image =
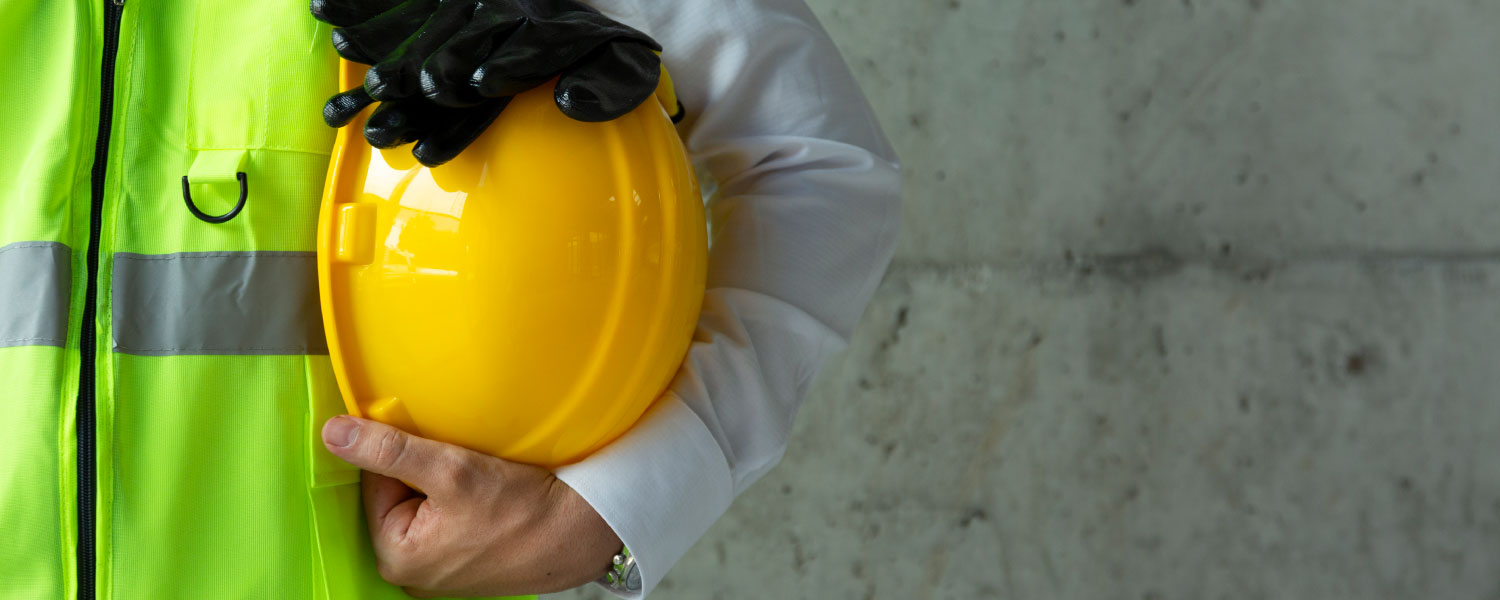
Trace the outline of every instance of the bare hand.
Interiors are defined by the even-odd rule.
[[[582,585],[603,575],[622,542],[584,499],[545,469],[495,458],[456,446],[414,436],[386,424],[342,415],[326,422],[321,437],[331,453],[364,470],[362,479],[364,506],[380,576],[416,597],[513,595],[551,593]],[[426,495],[412,490],[402,480],[420,488]]]

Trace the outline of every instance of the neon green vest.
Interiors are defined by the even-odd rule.
[[[0,599],[115,598],[405,598],[377,575],[360,507],[358,471],[325,452],[317,434],[324,419],[343,410],[330,371],[316,303],[313,233],[333,132],[320,122],[321,103],[335,91],[335,62],[326,27],[309,16],[306,0],[124,0],[0,1],[0,182],[0,470]],[[249,194],[243,212],[221,225],[198,219],[185,207],[183,179],[201,212],[218,216],[237,204],[241,171]]]

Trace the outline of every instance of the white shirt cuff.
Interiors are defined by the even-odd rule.
[[[672,567],[728,508],[733,499],[733,480],[722,450],[704,423],[676,394],[669,391],[625,435],[580,462],[555,469],[555,475],[581,495],[597,511],[634,555],[643,585],[641,594],[623,597],[644,598]]]

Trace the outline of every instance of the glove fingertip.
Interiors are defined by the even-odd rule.
[[[554,90],[554,100],[559,109],[568,117],[581,122],[603,122],[612,120],[627,113],[640,103],[632,104],[627,108],[622,108],[623,104],[613,103],[606,105],[596,96],[591,93],[585,93],[583,88],[576,86],[564,87],[560,86]]]
[[[379,149],[386,149],[398,147],[405,142],[399,134],[393,134],[390,130],[367,125],[363,132],[368,143],[373,147]]]
[[[338,128],[346,125],[367,106],[374,102],[360,87],[334,95],[326,102],[323,111],[323,119],[328,126]]]
[[[348,20],[348,16],[340,12],[340,6],[329,0],[310,0],[309,9],[312,15],[317,20],[337,26],[344,26]]]
[[[434,70],[424,67],[419,74],[419,86],[423,95],[431,101],[439,105],[454,108],[465,108],[474,106],[485,100],[472,87],[463,83],[455,83],[441,80]]]
[[[335,28],[331,34],[331,40],[337,54],[341,57],[352,62],[367,64],[374,62],[357,42],[355,38],[341,28]]]
[[[363,133],[366,139],[373,147],[383,149],[394,148],[410,141],[410,137],[416,127],[409,115],[389,105],[383,105],[366,121]]]
[[[437,167],[450,161],[462,152],[463,148],[440,148],[438,144],[432,143],[426,140],[422,140],[413,146],[412,153],[419,163],[430,168]]]
[[[562,75],[554,89],[554,100],[561,111],[572,119],[587,122],[609,121],[628,113],[650,98],[658,85],[660,74],[659,57],[647,50],[643,55],[634,48],[609,48],[584,65]]]
[[[375,64],[367,71],[363,86],[373,99],[384,101],[406,98],[416,95],[418,90],[414,90],[411,82],[413,78],[407,73],[411,70],[405,60],[387,60]]]
[[[388,99],[384,94],[387,88],[381,75],[381,65],[373,65],[366,73],[364,81],[364,89],[374,98],[384,100]]]
[[[421,163],[430,167],[441,165],[457,157],[479,138],[510,102],[510,98],[499,98],[473,108],[465,109],[456,120],[423,136],[413,149],[413,155]]]

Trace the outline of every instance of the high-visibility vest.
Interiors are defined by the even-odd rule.
[[[203,599],[403,598],[377,574],[361,508],[358,470],[328,454],[319,440],[320,425],[344,408],[331,373],[317,303],[313,233],[334,132],[321,123],[321,104],[337,90],[329,28],[309,16],[307,0],[48,0],[0,2],[0,252],[0,599]],[[192,214],[185,194],[205,218],[230,213],[244,191],[247,202],[236,216],[218,224]]]

